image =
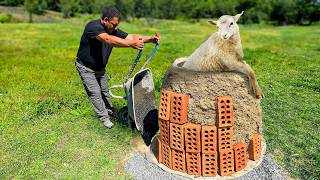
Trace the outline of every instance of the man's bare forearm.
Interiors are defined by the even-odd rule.
[[[144,39],[142,40],[146,43],[152,42],[153,38],[153,36],[146,36],[138,34],[129,34],[127,38],[125,39],[131,39],[129,40],[138,39]]]
[[[132,43],[133,43],[132,40],[128,39],[122,39],[118,37],[106,34],[107,33],[104,33],[99,35],[98,34],[97,38],[104,43],[110,46],[115,47],[131,47]]]

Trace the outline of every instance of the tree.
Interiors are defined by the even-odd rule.
[[[309,25],[313,23],[311,22],[318,21],[320,18],[320,1],[316,0],[297,0],[296,8],[295,8],[297,11],[297,15],[296,22],[301,25],[306,23],[305,22],[307,20]]]
[[[233,15],[237,13],[236,10],[236,6],[237,8],[238,2],[235,0],[226,0],[222,1],[218,0],[216,2],[216,7],[215,11],[217,16],[219,17],[223,15]]]
[[[121,13],[122,18],[126,18],[130,15],[133,15],[134,4],[133,0],[115,0],[114,2],[115,6]]]
[[[270,15],[270,19],[277,22],[279,26],[280,25],[284,25],[291,24],[296,22],[297,13],[295,8],[296,6],[296,1],[294,0],[273,0],[271,1],[272,9]]]
[[[61,11],[60,6],[60,0],[46,0],[47,2],[47,7],[49,10],[60,11]]]
[[[75,13],[79,11],[80,7],[79,0],[61,0],[61,10],[63,14],[63,17],[66,18],[72,17],[76,14]]]
[[[47,4],[45,0],[25,0],[24,2],[24,6],[29,15],[29,23],[32,23],[33,21],[32,17],[33,13],[38,14],[43,14],[45,9],[47,8]]]
[[[0,3],[1,4],[9,6],[14,6],[23,5],[24,1],[25,0],[1,0]]]

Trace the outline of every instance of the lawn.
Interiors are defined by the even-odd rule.
[[[74,66],[74,58],[76,54],[83,28],[85,24],[0,24],[0,162],[0,179],[67,178],[128,178],[121,168],[123,159],[131,152],[131,140],[139,137],[139,133],[122,126],[116,119],[114,128],[110,130],[106,129],[98,119],[92,109]],[[263,135],[267,142],[268,152],[285,171],[289,172],[290,177],[302,179],[318,179],[320,172],[319,132],[320,106],[320,25],[300,27],[296,26],[278,27],[262,25],[240,26],[242,41],[246,62],[252,66],[256,73],[259,82],[267,97],[262,100],[264,131]],[[121,29],[131,33],[153,34],[158,31],[162,38],[160,48],[149,65],[152,70],[158,98],[163,76],[170,64],[178,57],[187,56],[205,40],[217,28],[207,25],[203,20],[199,23],[193,23],[173,21],[159,21],[157,25],[151,28],[144,22],[136,22],[130,24],[125,22],[120,25]],[[111,55],[107,69],[109,76],[109,86],[121,83],[137,54],[137,50],[121,48],[116,48]],[[122,100],[112,100],[118,110],[126,103]],[[154,45],[148,44],[145,48],[144,58],[152,49]]]

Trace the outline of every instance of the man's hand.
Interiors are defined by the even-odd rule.
[[[156,33],[154,37],[153,35],[152,42],[152,43],[156,44],[160,44],[160,37],[159,33]]]
[[[131,40],[130,47],[137,49],[142,50],[144,46],[144,40],[141,38],[137,39],[135,39]]]

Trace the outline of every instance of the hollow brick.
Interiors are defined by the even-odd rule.
[[[186,170],[186,166],[185,153],[184,151],[180,151],[173,149],[172,150],[172,169],[176,171],[185,172]]]
[[[171,107],[170,109],[171,103],[170,104],[171,96],[171,95],[173,92],[165,90],[161,90],[160,99],[159,108],[158,117],[164,120],[169,120],[170,118],[170,113]]]
[[[161,163],[165,165],[166,166],[171,169],[172,161],[172,154],[170,146],[167,145],[163,143],[161,143],[161,150],[162,154],[161,152],[162,159]]]
[[[215,151],[214,153],[206,154],[202,154],[202,176],[208,177],[209,176],[216,176],[217,174],[217,152]]]
[[[235,171],[237,172],[245,168],[247,164],[246,149],[246,144],[242,142],[235,144],[234,147],[234,151],[235,167]]]
[[[233,149],[234,140],[233,139],[234,136],[233,127],[226,127],[224,128],[218,128],[218,147],[219,151],[222,151],[228,149]]]
[[[201,176],[201,154],[199,153],[192,153],[186,152],[187,169],[187,173],[190,175]]]
[[[161,142],[165,144],[170,145],[170,122],[165,120],[159,119],[160,134],[160,138]]]
[[[249,159],[254,160],[256,160],[260,158],[261,154],[261,137],[259,133],[255,133],[257,134],[254,134],[250,141],[248,149],[249,155]]]
[[[186,124],[184,129],[185,137],[185,144],[186,152],[200,153],[201,151],[201,135],[200,137],[201,131],[201,125],[195,124],[193,124],[189,123],[191,124]]]
[[[217,128],[214,126],[202,126],[201,129],[201,139],[202,153],[208,154],[212,154],[216,152],[217,150]]]
[[[224,127],[230,127],[234,125],[234,116],[233,107],[232,96],[224,96],[220,97],[217,97],[217,125],[219,128]]]
[[[227,149],[229,150],[224,150],[219,152],[219,171],[221,176],[225,176],[232,175],[234,172],[234,153],[233,149]]]
[[[180,151],[184,151],[184,125],[174,124],[176,123],[170,123],[170,147],[173,149],[179,150]]]
[[[187,121],[188,110],[189,96],[187,95],[176,93],[172,93],[171,98],[171,107],[170,118],[170,122],[180,124],[185,124]]]

